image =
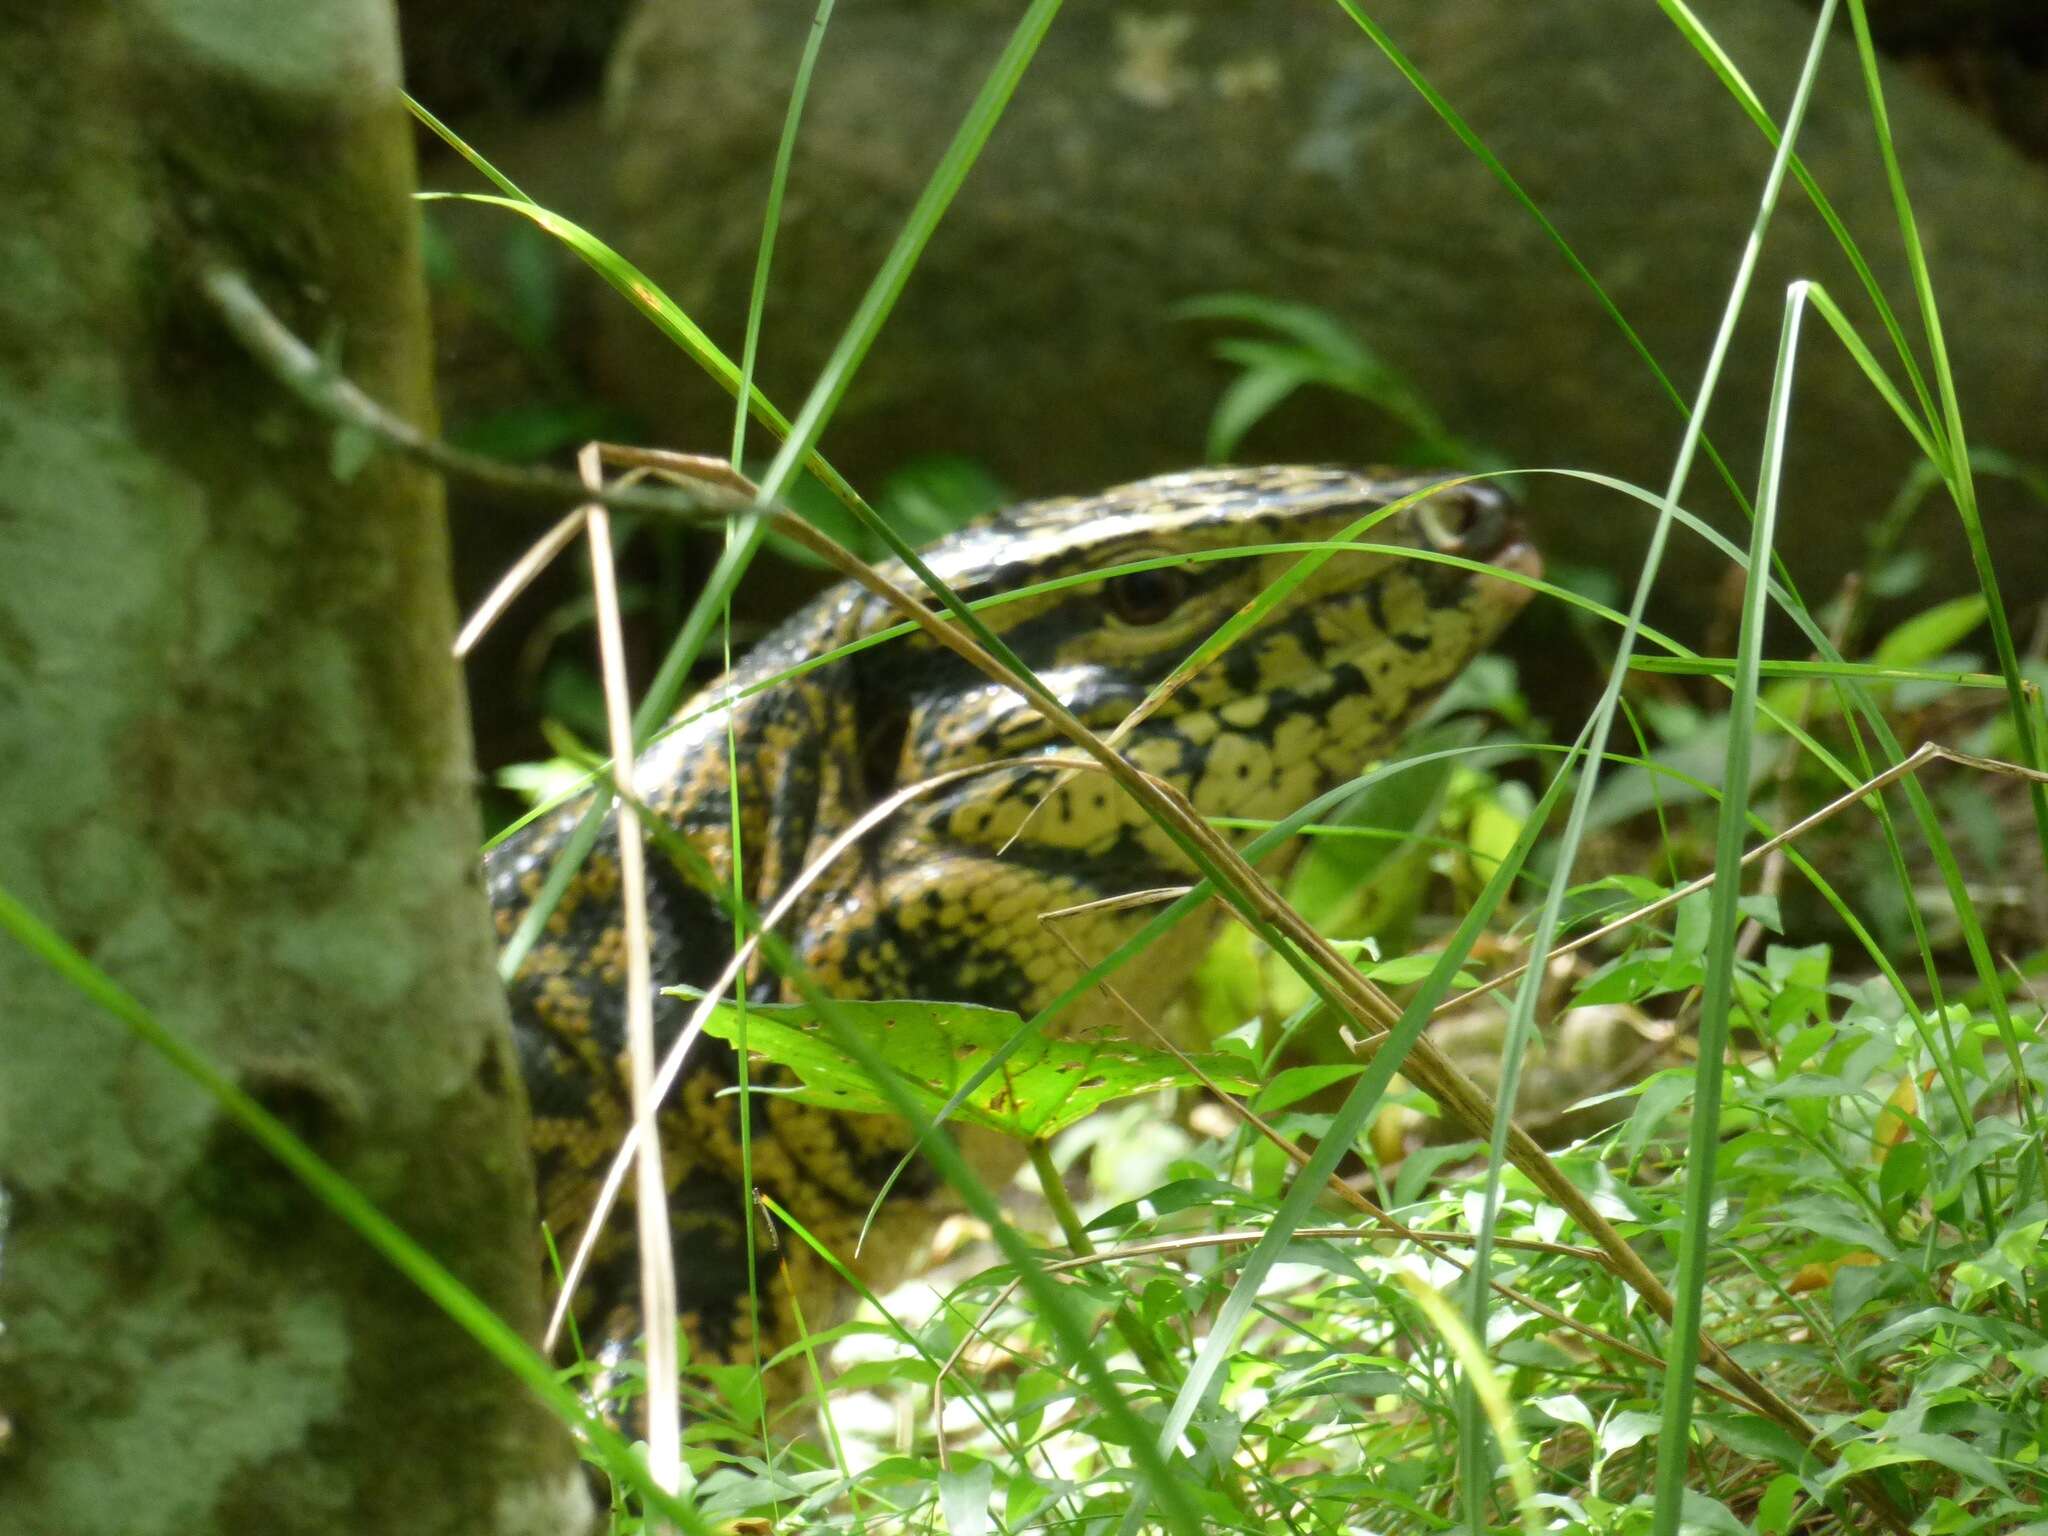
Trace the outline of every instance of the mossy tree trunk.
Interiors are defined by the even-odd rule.
[[[491,963],[463,697],[448,651],[452,617],[438,487],[417,472],[358,452],[284,398],[222,331],[192,280],[205,261],[229,262],[385,404],[418,420],[431,413],[411,149],[385,0],[135,0],[51,5],[0,6],[0,674],[0,883],[268,1106],[514,1323],[531,1331],[540,1300],[523,1107]],[[213,1101],[7,939],[0,938],[0,1184],[9,1202],[0,1265],[0,1528],[37,1533],[541,1533],[578,1530],[589,1510],[567,1436],[503,1371],[229,1122]]]

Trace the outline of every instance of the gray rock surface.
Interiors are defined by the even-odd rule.
[[[1200,459],[1208,416],[1230,374],[1208,354],[1217,331],[1171,317],[1178,300],[1241,290],[1327,307],[1415,381],[1453,430],[1522,464],[1586,466],[1660,487],[1680,433],[1679,415],[1539,229],[1344,15],[1322,0],[1066,8],[826,437],[825,450],[859,482],[920,453],[968,453],[1027,493],[1078,490]],[[1693,389],[1768,166],[1769,149],[1654,7],[1630,0],[1538,7],[1493,0],[1380,0],[1371,12],[1490,144],[1596,272],[1684,392]],[[834,17],[797,152],[768,311],[762,382],[792,410],[845,322],[1019,12],[1008,0],[865,0]],[[643,0],[613,62],[617,214],[607,233],[736,353],[779,120],[813,9],[808,0]],[[2048,459],[2048,175],[1917,81],[1893,69],[1886,82],[1974,443]],[[1832,340],[1810,325],[1798,385],[1785,547],[1801,582],[1820,590],[1861,557],[1864,522],[1891,497],[1912,460],[1911,444]],[[1745,485],[1752,484],[1785,284],[1798,275],[1822,280],[1875,342],[1880,333],[1832,240],[1795,188],[1782,206],[1709,427]],[[1903,311],[1911,295],[1845,23],[1834,43],[1802,148]],[[600,372],[671,441],[722,445],[727,408],[691,366],[623,308],[605,310]],[[1371,460],[1399,449],[1399,430],[1354,401],[1311,390],[1249,438],[1240,457]],[[1567,558],[1631,567],[1648,522],[1634,504],[1550,480],[1532,485],[1531,515],[1546,546]],[[1776,113],[1787,103],[1811,19],[1792,3],[1711,0],[1698,8]],[[1985,484],[1986,516],[2010,603],[2029,603],[2048,589],[2047,512],[2007,485]],[[1695,629],[1717,605],[1722,563],[1682,540],[1660,600]],[[1954,514],[1933,503],[1917,530],[1947,590],[1971,581]],[[1689,499],[1728,528],[1739,518],[1704,464]]]

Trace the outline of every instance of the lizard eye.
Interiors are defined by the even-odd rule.
[[[1502,494],[1486,486],[1466,485],[1436,496],[1416,507],[1417,521],[1430,545],[1442,551],[1480,559],[1487,558],[1501,543],[1507,529]]]
[[[1111,612],[1124,623],[1136,626],[1148,626],[1162,622],[1176,611],[1188,589],[1188,580],[1184,572],[1169,566],[1126,573],[1113,579],[1106,585],[1105,596]]]

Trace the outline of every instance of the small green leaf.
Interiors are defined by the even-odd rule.
[[[1597,971],[1578,991],[1573,1000],[1574,1006],[1582,1008],[1618,1002],[1633,1002],[1667,987],[1664,979],[1666,950],[1656,949],[1647,953],[1622,958]]]
[[[1558,1395],[1534,1399],[1528,1405],[1559,1423],[1573,1425],[1585,1430],[1590,1437],[1597,1434],[1594,1418],[1582,1400],[1575,1396]]]
[[[1363,975],[1376,982],[1390,986],[1404,986],[1418,983],[1429,975],[1439,956],[1433,952],[1423,951],[1379,961],[1360,962],[1357,967]],[[1477,978],[1461,970],[1454,976],[1454,985],[1469,988],[1477,985]]]
[[[350,424],[336,427],[332,438],[329,465],[331,475],[338,484],[350,483],[374,455],[378,447],[377,441],[366,429]]]
[[[1880,1168],[1879,1177],[1880,1198],[1888,1219],[1896,1221],[1910,1200],[1925,1192],[1929,1183],[1926,1147],[1918,1141],[1906,1140],[1892,1148]]]
[[[1770,893],[1756,893],[1739,898],[1738,909],[1745,918],[1759,923],[1765,930],[1782,935],[1784,929],[1778,896]]]
[[[1744,1456],[1759,1461],[1774,1462],[1789,1469],[1802,1466],[1808,1454],[1803,1446],[1783,1427],[1754,1414],[1722,1413],[1701,1415],[1698,1421],[1702,1429]]]
[[[1634,1410],[1624,1410],[1611,1416],[1601,1427],[1598,1437],[1599,1458],[1602,1462],[1616,1454],[1632,1447],[1646,1439],[1654,1439],[1661,1427],[1658,1415]]]
[[[1362,1064],[1307,1065],[1285,1069],[1269,1080],[1260,1091],[1253,1106],[1261,1115],[1270,1114],[1289,1106],[1336,1083],[1346,1081],[1365,1070]]]
[[[939,1475],[939,1496],[949,1536],[985,1536],[990,1527],[989,1502],[993,1486],[994,1466],[989,1463],[963,1455]]]
[[[2042,1241],[2044,1230],[2048,1230],[2048,1222],[2037,1220],[2010,1228],[2001,1234],[1996,1244],[1997,1251],[2004,1260],[2016,1268],[2025,1268],[2039,1265],[2042,1260]]]
[[[1801,1479],[1789,1473],[1784,1473],[1773,1479],[1758,1506],[1755,1524],[1760,1536],[1784,1536],[1791,1528],[1792,1517],[1802,1490]]]
[[[1489,879],[1515,845],[1523,829],[1530,806],[1508,793],[1510,786],[1502,785],[1501,791],[1480,796],[1473,806],[1467,827],[1466,837],[1477,875]],[[1514,784],[1512,789],[1521,791],[1520,800],[1527,801],[1526,789]]]
[[[1689,959],[1697,958],[1705,951],[1710,920],[1710,892],[1699,891],[1681,900],[1674,913],[1673,950],[1675,955]]]
[[[1683,1490],[1683,1517],[1679,1529],[1687,1536],[1748,1536],[1748,1531],[1739,1518],[1724,1504],[1697,1490],[1688,1488]]]
[[[1304,385],[1314,379],[1311,368],[1282,368],[1269,366],[1245,370],[1227,386],[1212,416],[1205,452],[1212,462],[1226,462],[1253,427]]]
[[[1677,1107],[1690,1099],[1695,1089],[1695,1078],[1691,1072],[1680,1069],[1671,1069],[1654,1075],[1646,1084],[1630,1121],[1626,1135],[1626,1143],[1631,1159],[1639,1158],[1650,1138]]]

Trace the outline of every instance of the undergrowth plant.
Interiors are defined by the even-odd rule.
[[[1565,756],[1541,804],[1522,785],[1545,760],[1514,734],[1445,724],[1322,825],[1287,894],[1334,933],[1358,932],[1362,973],[1396,989],[1452,982],[1493,900],[1491,957],[1527,961],[1488,1075],[1510,1107],[1533,1050],[1565,1055],[1575,1021],[1619,1019],[1621,1081],[1564,1077],[1582,1135],[1558,1160],[1676,1283],[1672,1328],[1492,1145],[1422,1136],[1435,1105],[1411,1090],[1367,1117],[1386,1079],[1310,1030],[1329,994],[1275,965],[1211,967],[1200,1008],[1216,1046],[1204,1068],[1180,1068],[1136,1041],[1102,1094],[1000,1126],[1027,1140],[1063,1246],[1024,1256],[1003,1222],[1007,1262],[939,1295],[928,1286],[823,1339],[811,1353],[824,1439],[760,1440],[758,1387],[733,1368],[706,1371],[688,1460],[707,1514],[824,1524],[933,1523],[966,1530],[1145,1524],[1150,1506],[1176,1528],[1484,1529],[1785,1531],[1876,1520],[1943,1530],[2010,1529],[2038,1506],[2040,1313],[2030,1289],[2047,1209],[2035,1104],[2044,1071],[2039,1006],[1997,969],[1945,818],[1912,775],[1900,784],[1926,855],[1913,855],[1881,792],[1852,792],[1906,757],[1891,712],[1949,699],[2026,779],[2040,764],[2034,711],[1974,513],[1973,468],[2035,473],[1967,448],[1859,3],[1849,6],[1883,162],[1893,180],[1933,363],[1924,367],[1792,143],[1834,10],[1826,5],[1784,135],[1704,29],[1676,0],[1665,10],[1780,151],[1712,362],[1689,406],[1642,352],[1687,425],[1664,493],[1608,484],[1659,511],[1652,558],[1626,616],[1577,594],[1547,591],[1617,626],[1613,677],[1593,734],[1624,709],[1638,752]],[[1719,547],[1751,572],[1735,658],[1692,656],[1643,624],[1658,552],[1674,520],[1712,538],[1680,505],[1694,448],[1727,473],[1699,425],[1782,177],[1814,199],[1864,278],[1907,384],[1902,391],[1825,293],[1802,283],[1789,296],[1750,551]],[[1874,530],[1868,583],[1816,612],[1791,585],[1774,551],[1775,490],[1805,314],[1820,314],[1927,455],[1924,468]],[[1423,456],[1485,461],[1331,316],[1240,295],[1191,312],[1269,329],[1221,346],[1244,369],[1216,417],[1217,455],[1304,383],[1349,390],[1405,422]],[[797,1070],[823,1102],[921,1104],[920,1118],[978,1117],[975,1083],[923,1078],[920,1055],[861,1047],[857,1019],[819,999],[848,1034],[758,1017],[749,1049]],[[1911,590],[1892,547],[1935,485],[1950,492],[1986,585],[1877,636],[1863,664],[1840,653],[1865,638],[1867,597]],[[1804,806],[1817,776],[1880,855],[1846,895],[1790,845],[1746,893],[1741,853]],[[1336,1231],[1304,1227],[1298,1159],[1350,1122],[1365,1132],[1343,1146],[1379,1214]],[[1697,1362],[1697,1327],[1800,1406],[1805,1440]],[[1556,972],[1548,957],[1574,935],[1667,897],[1704,862],[1719,878]],[[971,1062],[1016,1052],[1028,1029],[939,1008],[928,1025]],[[1357,4],[1338,3],[1539,221],[1509,173]],[[1575,878],[1587,833],[1645,824],[1642,865]],[[1195,1136],[1159,1110],[1243,1088],[1248,1118],[1220,1136]],[[1767,602],[1805,633],[1814,661],[1767,666],[1760,652]],[[1141,1083],[1168,1096],[1123,1119],[1144,1148],[1079,1116]],[[1781,943],[1786,880],[1838,935],[1830,943]],[[1130,1191],[1084,1219],[1061,1171],[1084,1153],[1104,1187]],[[1436,952],[1432,900],[1475,905],[1461,947]],[[617,257],[578,231],[578,253],[657,314]],[[1499,718],[1531,724],[1512,686],[1480,673]],[[1954,648],[1988,623],[1997,672]],[[1946,968],[1959,943],[1976,973],[1960,997]],[[1676,694],[1655,672],[1722,680]],[[2048,847],[2039,783],[2030,861]],[[1573,798],[1561,837],[1545,826],[1562,793]],[[1986,683],[2005,691],[2002,716],[1979,704]],[[1215,1103],[1182,1116],[1217,1129]],[[1001,1068],[1028,1083],[1032,1053]],[[1639,639],[1668,653],[1635,666]]]
[[[1826,0],[1803,82],[1781,127],[1681,0],[1659,4],[1778,152],[1711,362],[1688,401],[1520,185],[1356,0],[1335,0],[1584,277],[1676,407],[1674,472],[1660,491],[1564,470],[1654,514],[1651,558],[1626,610],[1537,582],[1607,636],[1612,676],[1591,727],[1567,748],[1544,742],[1509,673],[1481,667],[1400,763],[1380,765],[1276,826],[1199,828],[1126,784],[1179,842],[1199,881],[1115,956],[1091,956],[1090,985],[1212,897],[1243,916],[1238,965],[1212,967],[1195,1003],[1208,1039],[1191,1059],[1146,1041],[1091,1046],[1088,1094],[1059,1093],[1044,1022],[934,1007],[918,1029],[972,1071],[933,1076],[862,1029],[862,1009],[821,996],[770,934],[761,953],[803,999],[796,1012],[727,1011],[714,1026],[752,1056],[789,1064],[822,1099],[903,1113],[970,1215],[955,1268],[797,1346],[814,1391],[802,1409],[771,1424],[755,1368],[683,1363],[679,1384],[611,1352],[558,1375],[276,1122],[0,893],[0,919],[185,1069],[583,1434],[615,1485],[614,1529],[1108,1531],[2005,1532],[2048,1529],[2048,1303],[2041,1297],[2048,1189],[2039,921],[1987,922],[1982,873],[1996,859],[2030,892],[2048,864],[2039,663],[2023,661],[1976,510],[1975,474],[2043,474],[1968,443],[1862,7],[1847,0],[1878,160],[1894,191],[1921,351],[1794,150],[1814,65],[1838,28]],[[543,209],[420,108],[498,190],[483,197],[565,243],[736,398],[731,459],[744,464],[749,419],[778,441],[744,503],[721,502],[728,542],[629,722],[633,746],[660,731],[780,506],[811,476],[845,545],[903,558],[988,664],[1057,720],[1057,706],[911,547],[817,452],[819,437],[1060,7],[1031,0],[813,390],[790,418],[752,386],[780,195],[828,0],[800,70],[776,170],[740,363],[598,237]],[[1802,346],[1845,347],[1925,458],[1874,536],[1861,587],[1809,605],[1777,558],[1776,491]],[[1820,287],[1793,287],[1755,497],[1734,484],[1703,426],[1755,252],[1788,180],[1836,230],[1885,334],[1861,336]],[[1240,298],[1224,316],[1284,333],[1234,354],[1248,369],[1217,420],[1218,450],[1304,382],[1347,388],[1396,413],[1430,450],[1465,445],[1329,317]],[[1646,623],[1657,556],[1673,533],[1704,539],[1748,573],[1733,657],[1698,656]],[[1562,1077],[1558,1148],[1533,1155],[1424,1087],[1431,1017],[1444,1038],[1467,1026],[1505,1113],[1543,1073]],[[1981,589],[1874,636],[1869,597],[1911,591],[1896,535],[1940,491],[1954,507]],[[1025,1139],[1045,1220],[1009,1215],[938,1128],[951,1119]],[[681,1440],[639,1461],[564,1385],[596,1392],[625,1421],[637,1394],[682,1394]],[[1752,515],[1748,549],[1720,540],[1682,505],[1698,452]],[[1235,844],[1258,851],[1310,836],[1276,911],[1254,902]],[[1977,758],[1926,784],[1899,721],[1953,724]],[[598,831],[597,806],[502,956],[509,977]],[[1798,838],[1753,855],[1824,799],[1856,858],[1813,860]],[[1767,611],[1800,632],[1805,657],[1762,657]],[[1591,1075],[1571,1076],[1573,1051],[1599,1035]],[[735,939],[758,929],[734,886]],[[2019,828],[1983,821],[2023,797]],[[1958,650],[1982,631],[1989,662]]]

